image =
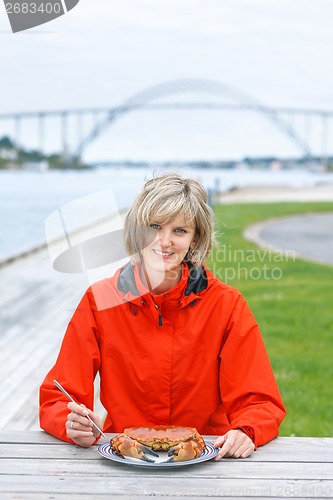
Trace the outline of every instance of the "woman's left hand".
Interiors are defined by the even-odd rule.
[[[214,444],[215,448],[221,448],[219,452],[215,458],[215,460],[219,460],[224,457],[237,458],[245,458],[251,455],[255,448],[253,441],[240,429],[230,430],[224,435],[217,438]]]

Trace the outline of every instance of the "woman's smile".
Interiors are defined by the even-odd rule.
[[[158,256],[164,259],[167,259],[171,257],[176,253],[174,252],[166,252],[156,249],[151,250]]]

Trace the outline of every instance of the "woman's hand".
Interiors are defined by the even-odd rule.
[[[77,445],[84,447],[88,447],[93,444],[99,435],[100,434],[86,417],[89,416],[96,424],[100,428],[102,428],[102,423],[100,417],[95,413],[84,406],[76,403],[70,402],[67,407],[71,411],[66,422],[66,432],[69,438],[73,440]]]
[[[219,460],[224,457],[237,458],[245,458],[251,455],[255,448],[253,441],[240,429],[230,430],[224,435],[217,438],[214,444],[215,448],[221,447],[219,452],[215,458],[215,460]]]

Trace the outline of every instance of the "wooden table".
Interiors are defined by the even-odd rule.
[[[20,432],[9,432],[0,431],[0,500],[14,499],[97,500],[109,498],[116,499],[143,499],[147,497],[162,498],[168,497],[198,499],[204,497],[245,498],[333,498],[333,438],[310,438],[280,437],[257,450],[252,456],[246,459],[224,459],[219,462],[211,461],[184,467],[165,469],[151,469],[129,466],[105,459],[98,454],[96,445],[88,449],[84,449],[59,441],[41,431]]]

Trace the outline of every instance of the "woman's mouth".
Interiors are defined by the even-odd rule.
[[[165,252],[155,249],[153,249],[153,252],[160,257],[163,257],[161,258],[166,259],[172,256],[173,254],[174,256],[174,252]]]

